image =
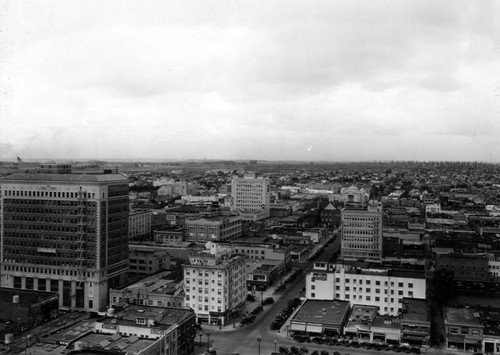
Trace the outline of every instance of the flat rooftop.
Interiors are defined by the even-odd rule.
[[[429,312],[428,303],[426,299],[418,299],[404,298],[403,301],[404,306],[404,310],[402,313],[402,321],[409,322],[430,322],[429,316]]]
[[[348,321],[345,328],[353,328],[359,330],[363,329],[364,330],[369,330],[378,312],[378,306],[372,306],[356,304],[353,307]]]
[[[47,174],[43,173],[29,174],[31,173],[25,174],[17,173],[1,178],[0,181],[5,182],[24,182],[22,181],[31,182],[73,182],[77,183],[84,182],[89,182],[93,183],[98,182],[110,182],[114,181],[121,182],[128,182],[128,178],[121,174],[107,174],[103,173],[99,174],[83,174],[79,173],[69,174]]]
[[[112,334],[91,333],[77,340],[83,342],[84,347],[105,349],[108,350],[119,350],[130,354],[137,353],[153,344],[157,340],[151,339],[140,338],[136,336],[123,336],[117,333],[110,335]]]
[[[120,290],[133,290],[139,288],[146,289],[148,293],[159,292],[163,294],[169,295],[173,295],[175,292],[177,283],[173,279],[169,279],[172,273],[170,271],[166,271],[150,276],[135,283],[125,287]]]
[[[475,312],[469,308],[465,308],[445,307],[444,312],[445,324],[457,324],[470,326],[483,327],[482,323],[480,321],[479,313]]]
[[[326,300],[307,300],[302,306],[293,319],[292,321],[312,323],[331,324],[336,325],[340,324],[349,310],[349,301],[333,300],[334,301]]]

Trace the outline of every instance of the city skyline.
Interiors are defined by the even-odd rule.
[[[52,1],[3,2],[0,6],[0,159],[108,160],[181,160],[185,159],[299,161],[386,161],[395,160],[500,162],[500,88],[499,75],[500,37],[499,4],[492,1],[404,1],[396,3],[387,1],[287,2],[272,1],[267,3],[218,1],[151,1],[142,2]]]

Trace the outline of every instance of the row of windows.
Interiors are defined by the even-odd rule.
[[[9,190],[5,190],[5,196],[33,197],[47,197],[70,198],[75,198],[79,197],[84,198],[95,198],[95,193],[79,192],[73,192],[39,191]],[[105,195],[103,192],[103,199]]]
[[[209,307],[208,305],[204,305],[204,306],[200,304],[198,306],[198,310],[201,311],[206,310],[204,311],[209,311]],[[196,309],[196,304],[194,303],[190,305],[190,303],[186,303],[186,307],[190,307],[194,309]],[[222,312],[222,307],[220,306],[217,307],[217,312]],[[215,306],[211,306],[212,310],[215,310]]]
[[[204,303],[210,302],[209,297],[198,296],[198,301],[201,302],[206,302]],[[196,300],[196,296],[194,296],[186,295],[186,300],[190,300],[191,298],[194,302]],[[222,303],[222,299],[221,298],[217,298],[217,303],[220,304]],[[213,297],[210,299],[213,301],[215,301],[215,298]]]
[[[362,285],[363,283],[363,279],[353,279],[353,284],[357,284]],[[368,280],[364,280],[365,284],[366,285],[370,285],[372,284],[372,280],[366,279]],[[407,285],[408,288],[413,288],[414,284],[412,282],[408,282]],[[381,281],[376,279],[375,284],[377,286],[381,285]],[[398,287],[404,287],[404,282],[398,282]],[[345,282],[346,284],[350,283],[351,279],[349,278],[345,278]],[[335,280],[338,284],[342,281],[341,280],[338,276]],[[389,286],[393,287],[395,286],[395,282],[391,281]],[[384,281],[384,286],[388,286],[389,282],[388,281]]]
[[[200,271],[200,270],[197,272],[193,270],[191,271],[190,269],[186,269],[186,275],[191,275],[196,276],[197,273],[200,277],[204,276],[208,278],[210,273],[207,271]],[[222,272],[218,272],[217,275],[218,279],[222,277]],[[211,275],[215,275],[215,271],[211,271]],[[192,280],[195,281],[195,279]]]
[[[73,276],[78,276],[82,274],[76,270],[66,269],[68,268],[62,269],[57,269],[47,268],[19,266],[5,265],[4,268],[5,271],[11,271],[29,273],[46,274],[50,275]],[[92,277],[96,275],[96,272],[86,271],[86,277]]]
[[[191,291],[191,289],[188,285],[186,288],[186,293],[192,292]],[[217,294],[220,295],[222,294],[222,289],[217,289]],[[205,288],[204,291],[205,294],[209,294],[209,288]],[[199,293],[203,293],[203,288],[199,287],[198,290]],[[193,287],[192,290],[194,292],[196,292],[196,287]],[[215,291],[216,290],[212,288],[211,290],[213,294]]]

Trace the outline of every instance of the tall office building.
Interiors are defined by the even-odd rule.
[[[93,311],[104,310],[109,300],[108,291],[110,287],[117,288],[125,284],[128,270],[128,179],[121,174],[16,174],[0,179],[0,203],[1,219],[0,224],[1,246],[0,251],[1,287],[59,292],[60,308]]]
[[[242,178],[233,178],[231,184],[231,211],[239,213],[244,220],[248,220],[255,221],[270,217],[270,184],[269,179],[260,177],[255,177],[255,175],[248,175]]]
[[[370,202],[367,209],[356,209],[346,208],[342,211],[341,218],[341,258],[347,260],[381,261],[382,255],[382,245],[383,241],[382,232],[382,206],[376,202]]]

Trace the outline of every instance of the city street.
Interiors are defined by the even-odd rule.
[[[275,349],[275,345],[273,341],[276,340],[276,350],[281,345],[289,347],[293,345],[299,346],[293,339],[287,337],[285,330],[281,332],[270,330],[270,325],[272,321],[279,312],[287,306],[288,301],[301,296],[301,291],[305,284],[305,280],[306,270],[312,265],[312,261],[304,264],[304,272],[295,281],[288,285],[283,293],[272,295],[275,300],[273,304],[264,306],[264,312],[258,315],[254,323],[248,324],[235,329],[227,328],[220,330],[216,327],[210,327],[204,326],[202,333],[202,341],[201,346],[198,345],[196,354],[198,355],[207,349],[207,337],[205,333],[208,329],[210,332],[210,348],[215,349],[219,355],[238,353],[242,355],[253,354],[258,354],[260,349],[260,354],[271,354]],[[340,234],[333,242],[327,245],[322,255],[318,256],[317,260],[328,261],[329,257],[339,249],[340,245]],[[334,351],[330,346],[313,344],[311,348],[320,350],[322,349]],[[197,344],[199,344],[199,337],[196,337]],[[338,230],[331,232],[333,233],[338,232]],[[362,348],[359,353],[363,353]]]

